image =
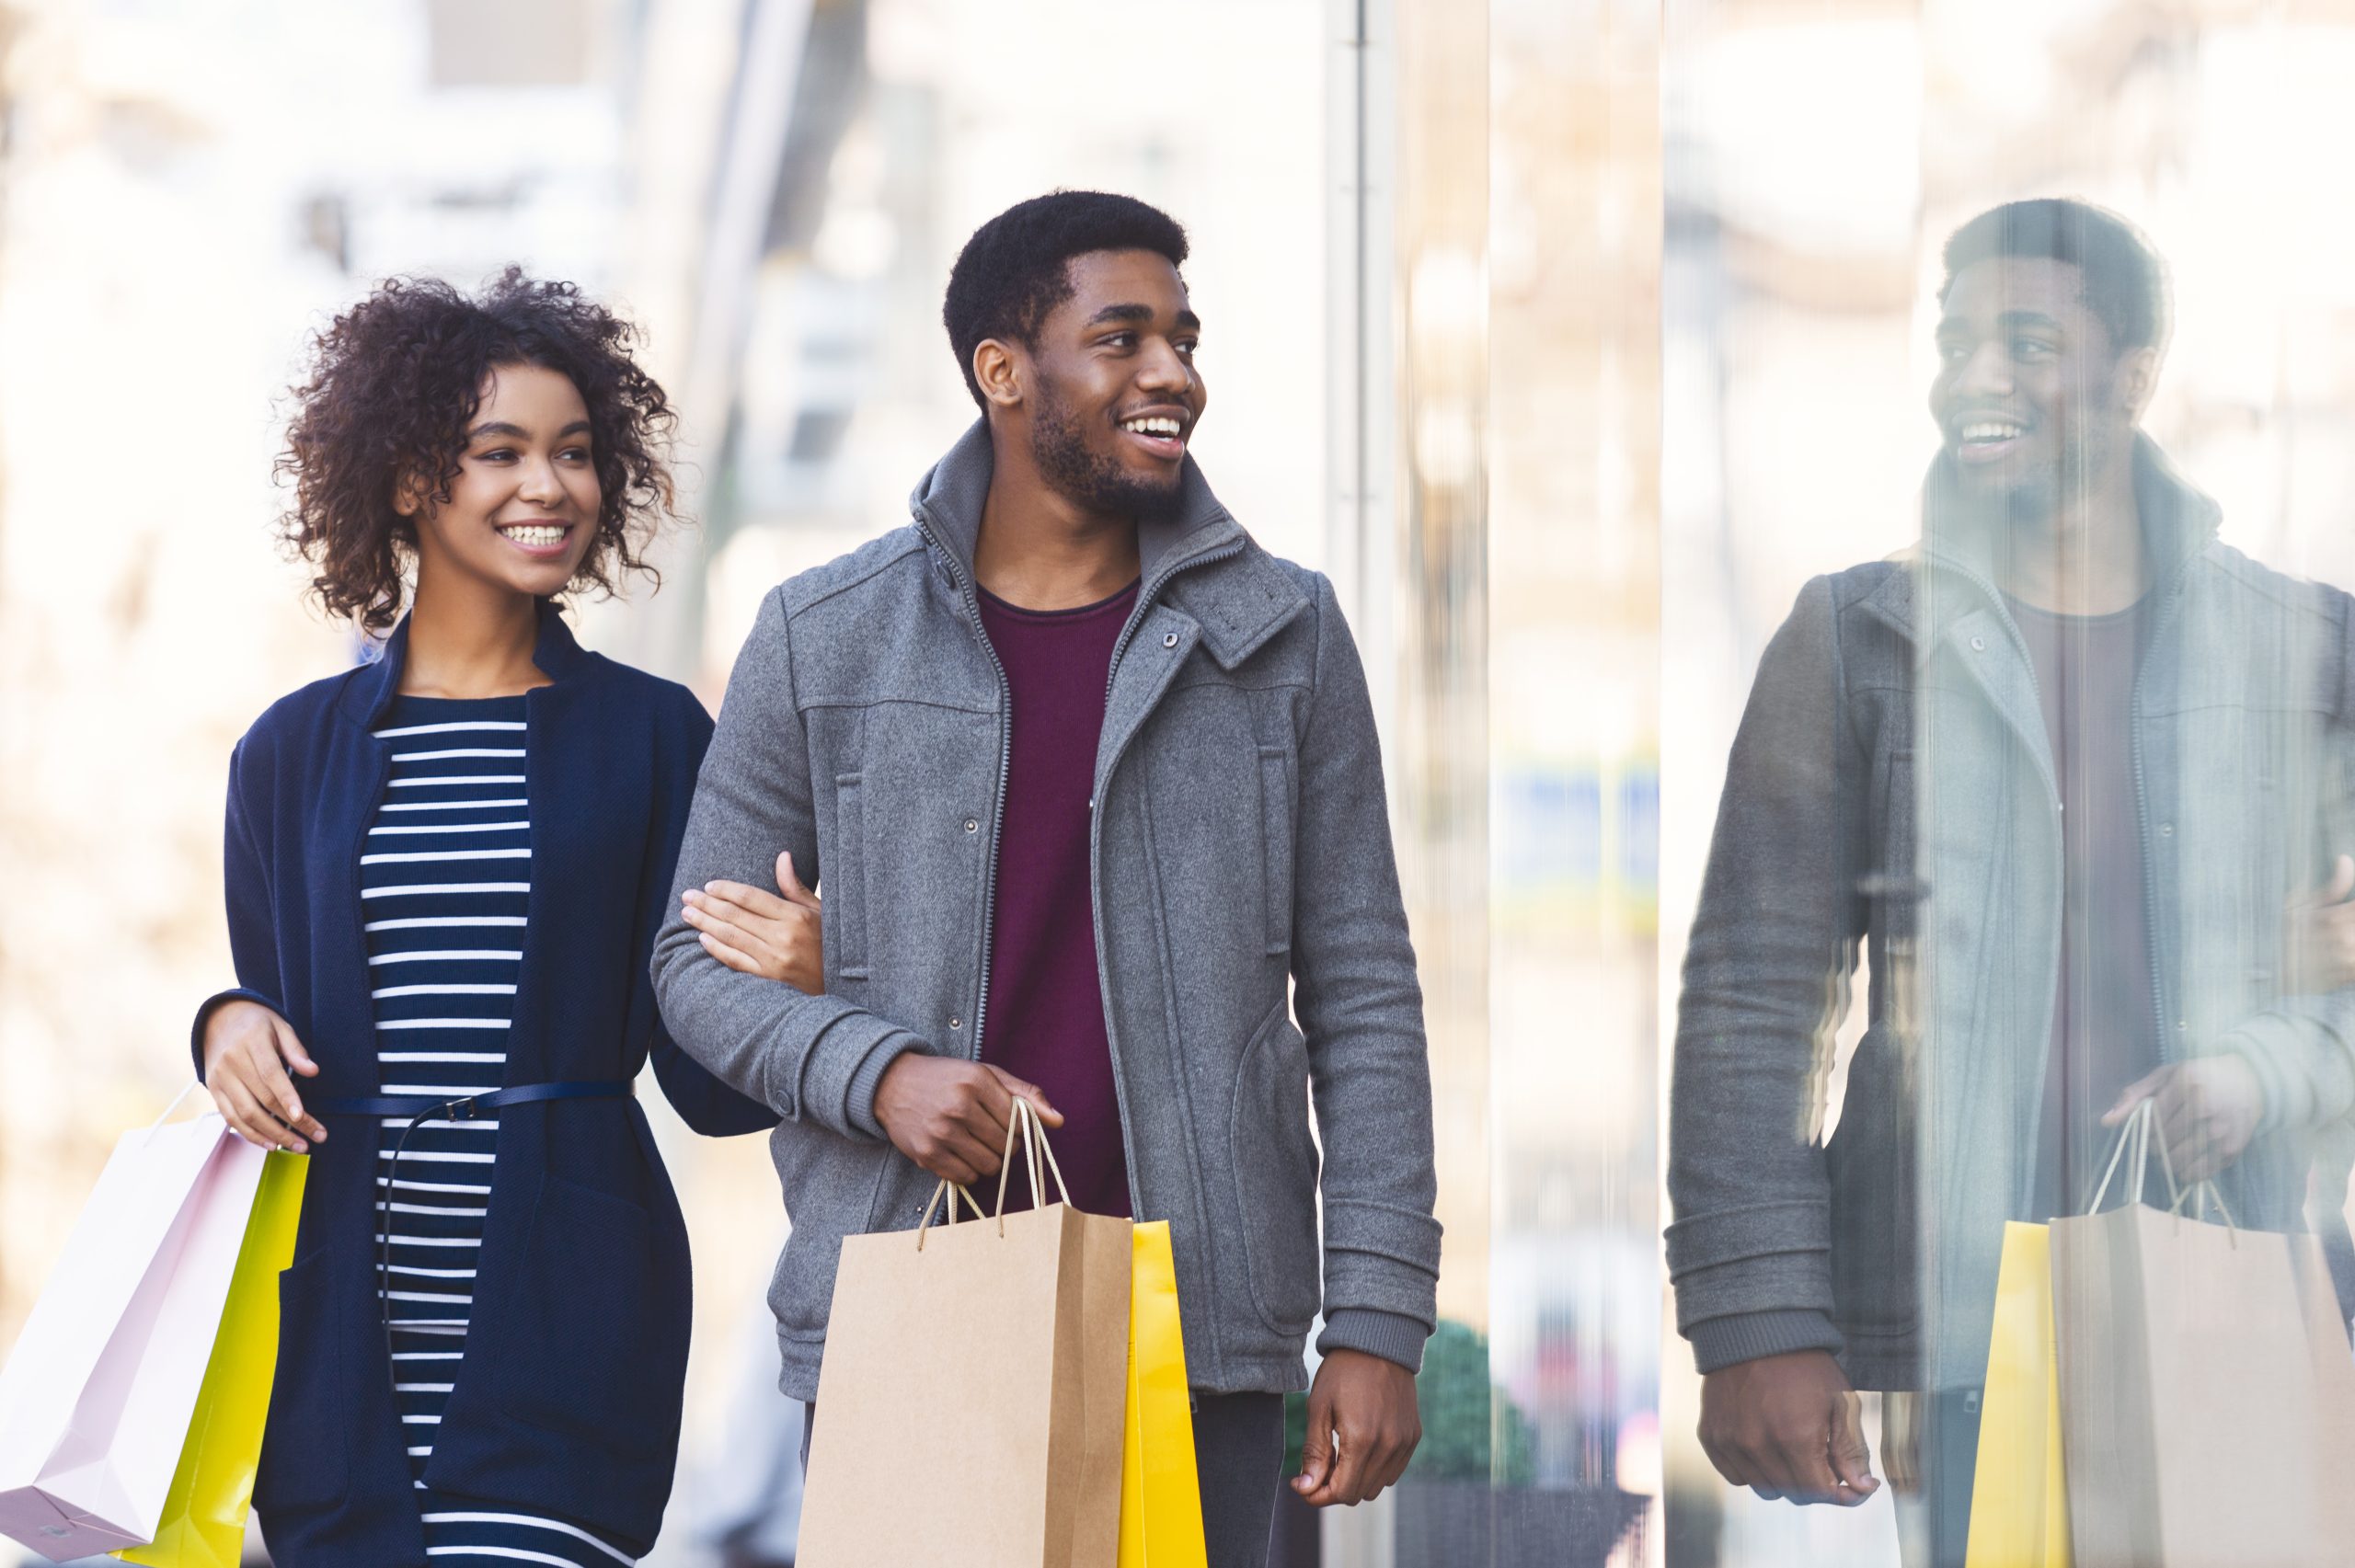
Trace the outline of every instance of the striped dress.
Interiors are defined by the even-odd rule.
[[[382,1094],[457,1096],[501,1087],[526,926],[532,853],[524,698],[463,701],[400,695],[373,732],[391,747],[390,781],[362,848],[361,882]],[[635,1561],[618,1545],[580,1526],[427,1487],[423,1475],[462,1358],[489,1198],[493,1192],[496,1113],[480,1119],[409,1126],[405,1118],[385,1118],[378,1134],[374,1245],[389,1332],[396,1401],[430,1558],[438,1568],[513,1568],[518,1562],[605,1568]]]

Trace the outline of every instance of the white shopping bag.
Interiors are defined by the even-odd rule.
[[[54,1562],[152,1541],[181,1453],[266,1158],[266,1152],[229,1132],[217,1114],[128,1134],[119,1142],[0,1376],[0,1530]]]

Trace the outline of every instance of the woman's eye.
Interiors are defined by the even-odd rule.
[[[502,462],[511,459],[514,454],[510,449],[494,449],[476,454],[477,460],[484,462]]]

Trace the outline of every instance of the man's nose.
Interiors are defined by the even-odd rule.
[[[1192,374],[1190,367],[1174,347],[1164,342],[1149,349],[1142,357],[1137,376],[1137,384],[1143,390],[1164,390],[1182,392],[1190,383]]]
[[[1953,383],[1954,391],[1961,395],[2008,396],[2014,389],[2011,360],[2004,345],[1996,341],[1979,345],[1969,354]]]

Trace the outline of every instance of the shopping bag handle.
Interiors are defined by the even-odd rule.
[[[1035,1104],[1023,1096],[1016,1096],[1013,1102],[1014,1113],[1001,1169],[996,1209],[1001,1235],[1004,1230],[1005,1197],[1017,1132],[1020,1133],[1034,1209],[1047,1206],[1041,1180],[1040,1156],[1043,1152],[1046,1168],[1051,1174],[1061,1202],[1069,1205],[1070,1196]]]
[[[1001,1237],[1005,1232],[1005,1202],[1017,1137],[1022,1143],[1034,1207],[1045,1207],[1045,1191],[1041,1182],[1041,1157],[1062,1202],[1069,1205],[1070,1196],[1037,1109],[1027,1098],[1015,1097],[1002,1162],[996,1205],[997,1228]],[[983,1218],[983,1210],[968,1187],[944,1178],[937,1184],[917,1229],[917,1250],[922,1252],[926,1233],[946,1196],[948,1207],[945,1224],[957,1223],[957,1199],[960,1195],[977,1219]]]
[[[150,1125],[143,1139],[143,1146],[154,1137],[188,1100],[189,1096],[201,1087],[200,1079],[191,1078],[174,1099]]]
[[[2135,1173],[2131,1202],[2142,1203],[2155,1112],[2155,1101],[2146,1098],[2138,1103],[2120,1135],[2108,1167],[2085,1213],[2097,1211],[2130,1143],[2134,1146]],[[2203,1179],[2188,1187],[2179,1185],[2165,1139],[2157,1139],[2157,1150],[2170,1196],[2169,1215],[2183,1216],[2186,1201],[2204,1195],[2236,1237],[2237,1223],[2213,1179]],[[2196,1204],[2190,1215],[2196,1219],[2200,1211]]]
[[[947,1198],[946,1224],[957,1223],[957,1204],[960,1195],[977,1220],[983,1217],[982,1209],[969,1189],[962,1185],[943,1179],[936,1186],[918,1228],[917,1245],[919,1252],[923,1247],[925,1230],[930,1228],[935,1213],[940,1207],[945,1195]]]

